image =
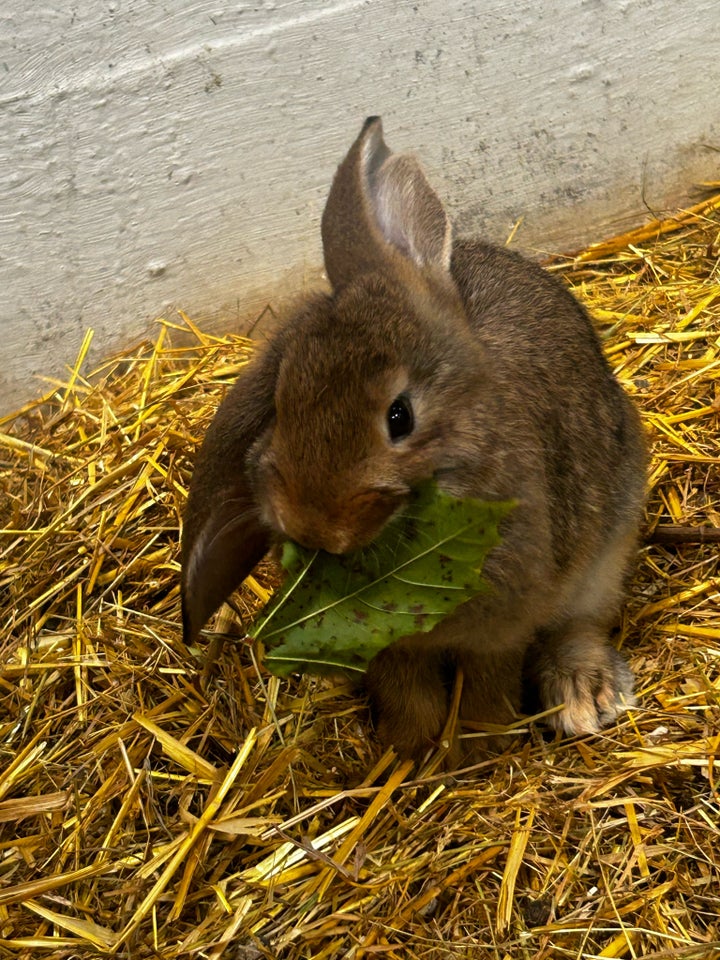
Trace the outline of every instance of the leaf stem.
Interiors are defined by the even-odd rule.
[[[287,591],[270,610],[268,614],[258,624],[254,626],[251,635],[254,639],[258,639],[268,623],[283,606],[293,592],[304,578],[315,560],[319,551],[316,550],[312,553],[304,567],[299,573],[294,583],[291,584]],[[271,636],[280,631],[274,631]]]

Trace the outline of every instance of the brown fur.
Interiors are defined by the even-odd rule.
[[[608,642],[609,628],[618,614],[624,577],[633,553],[644,495],[644,446],[637,414],[611,373],[588,315],[559,282],[523,257],[472,239],[451,243],[447,216],[415,160],[390,154],[377,119],[369,120],[338,170],[323,217],[323,244],[333,294],[311,300],[279,333],[266,352],[251,364],[220,407],[198,458],[188,503],[183,542],[183,597],[186,633],[191,640],[225,595],[245,576],[272,538],[290,536],[307,545],[341,553],[370,543],[418,482],[432,476],[450,494],[488,499],[516,498],[518,505],[503,526],[503,543],[491,553],[484,568],[493,590],[465,604],[428,634],[405,638],[385,649],[371,664],[366,679],[380,737],[404,755],[417,756],[436,740],[443,725],[456,668],[464,670],[461,718],[503,723],[520,707],[522,676],[534,685],[544,708],[566,703],[552,721],[566,733],[593,731],[613,719],[631,697],[632,675]],[[399,443],[390,442],[385,424],[388,407],[401,392],[411,398],[416,429]]]

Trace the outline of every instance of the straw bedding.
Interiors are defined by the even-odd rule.
[[[341,683],[306,678],[278,681],[262,671],[238,624],[266,600],[274,571],[262,566],[214,621],[222,646],[204,636],[197,650],[183,647],[179,630],[178,539],[193,453],[224,391],[253,349],[247,341],[201,333],[187,318],[159,323],[156,342],[143,342],[86,376],[83,362],[89,339],[64,383],[51,383],[47,396],[0,424],[0,958],[316,958],[491,958],[495,960],[614,957],[705,958],[720,955],[719,773],[715,761],[720,745],[720,448],[718,441],[720,346],[720,199],[720,194],[682,213],[551,263],[595,313],[613,366],[642,410],[654,450],[647,532],[619,642],[637,674],[639,706],[599,737],[551,740],[534,721],[518,723],[514,745],[501,757],[448,777],[437,755],[418,770],[378,751],[363,702]],[[170,346],[176,327],[194,335],[193,347]]]

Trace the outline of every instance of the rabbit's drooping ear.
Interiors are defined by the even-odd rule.
[[[218,491],[218,501],[216,508],[206,521],[183,561],[182,594],[183,637],[186,644],[191,644],[197,637],[204,624],[221,604],[241,583],[268,550],[269,536],[259,521],[256,504],[245,485],[225,487]]]
[[[219,408],[208,430],[195,465],[184,519],[182,547],[182,600],[184,641],[191,644],[210,616],[251,571],[269,549],[270,533],[261,521],[257,503],[248,475],[247,452],[267,428],[272,418],[276,364],[267,355],[252,362],[242,374]]]
[[[440,200],[429,184],[417,160],[411,156],[391,153],[384,141],[380,117],[370,117],[336,173],[322,218],[322,235],[326,272],[334,288],[343,286],[363,273],[386,268],[398,252],[420,268],[431,266],[448,273],[452,249],[450,222]]]

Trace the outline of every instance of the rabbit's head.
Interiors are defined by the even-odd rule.
[[[476,445],[479,428],[476,396],[483,387],[481,346],[470,332],[461,299],[450,272],[451,232],[447,214],[414,158],[391,154],[384,142],[379,118],[369,118],[336,174],[322,219],[323,250],[332,294],[312,298],[288,322],[240,378],[219,409],[197,461],[189,499],[183,547],[183,592],[188,633],[194,634],[217,605],[249,571],[274,535],[337,554],[370,544],[420,480],[452,472]]]

